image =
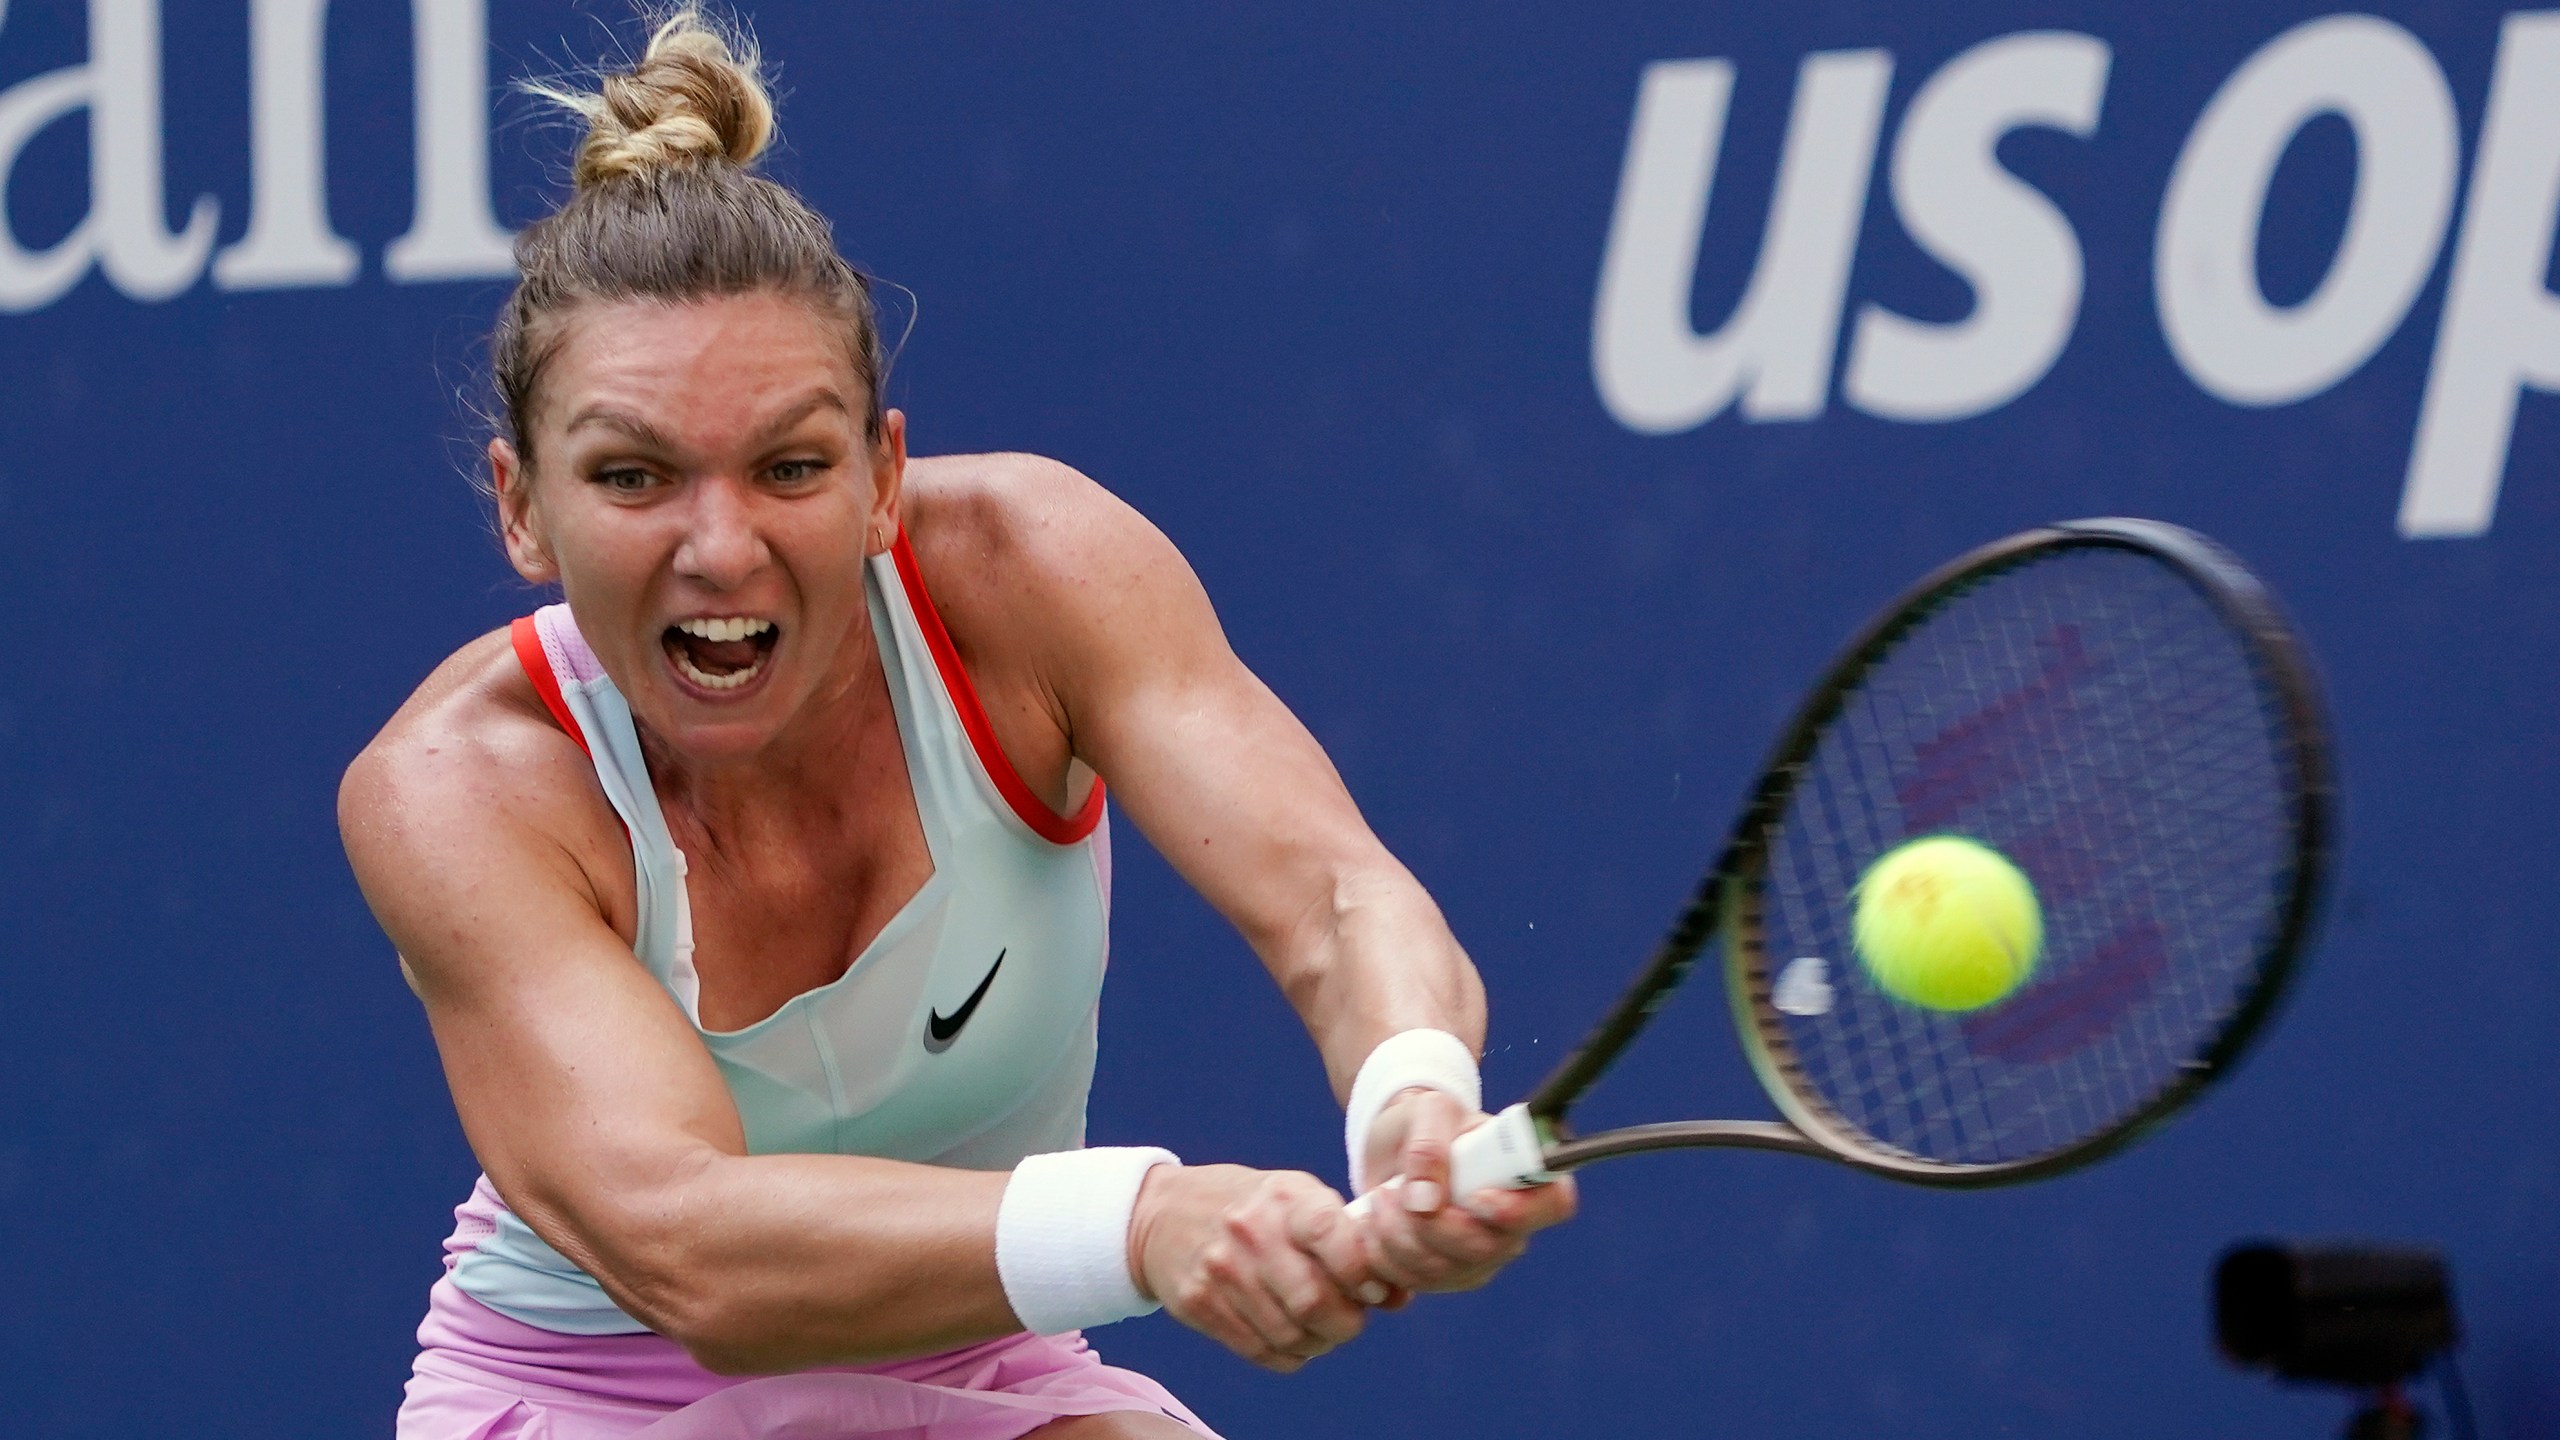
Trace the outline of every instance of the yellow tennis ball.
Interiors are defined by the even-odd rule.
[[[1930,1011],[1974,1011],[2006,998],[2030,977],[2042,951],[2043,925],[2035,887],[2017,867],[1991,847],[1958,835],[1934,835],[1903,843],[1876,861],[1858,882],[1852,940],[1868,972],[1886,993]]]

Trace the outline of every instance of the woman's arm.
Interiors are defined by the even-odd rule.
[[[1074,472],[1046,462],[1012,462],[999,489],[1015,519],[984,542],[1007,553],[979,572],[1014,576],[1012,607],[1040,637],[1041,679],[1075,753],[1106,778],[1122,807],[1183,876],[1236,926],[1273,975],[1317,1043],[1338,1099],[1347,1099],[1362,1065],[1382,1039],[1417,1027],[1450,1032],[1473,1053],[1482,1049],[1485,1007],[1479,978],[1434,902],[1372,833],[1322,749],[1284,704],[1236,658],[1196,577],[1169,541],[1135,512]],[[1574,1202],[1570,1184],[1472,1202],[1494,1222],[1443,1208],[1449,1140],[1477,1116],[1433,1091],[1407,1091],[1381,1113],[1370,1144],[1370,1173],[1404,1175],[1397,1208],[1431,1223],[1394,1218],[1381,1231],[1395,1283],[1438,1289],[1481,1282],[1534,1229],[1564,1218]]]
[[[342,833],[360,883],[423,999],[469,1141],[509,1206],[636,1318],[720,1371],[762,1372],[929,1352],[1020,1330],[997,1270],[995,1236],[1007,1175],[840,1156],[751,1156],[722,1078],[692,1028],[610,924],[591,856],[616,854],[624,841],[595,796],[583,754],[521,698],[504,695],[503,643],[476,664],[469,650],[455,663],[481,679],[435,681],[351,767],[340,794]],[[1130,1226],[1132,1279],[1184,1319],[1261,1363],[1287,1369],[1358,1330],[1360,1314],[1340,1284],[1360,1285],[1357,1239],[1331,1224],[1339,1201],[1310,1178],[1203,1166],[1150,1171]],[[1328,1276],[1308,1253],[1331,1253],[1346,1273]]]
[[[1256,951],[1310,1030],[1339,1100],[1378,1041],[1415,1026],[1446,1030],[1480,1048],[1484,999],[1477,974],[1426,891],[1374,836],[1322,749],[1293,714],[1232,652],[1200,583],[1172,543],[1135,511],[1069,467],[1029,456],[980,456],[967,493],[933,505],[939,540],[924,556],[936,599],[977,673],[983,664],[1035,691],[1068,752],[1107,778],[1115,800],[1192,886],[1222,912]],[[995,718],[1008,743],[1034,728]],[[915,474],[948,462],[917,461]]]

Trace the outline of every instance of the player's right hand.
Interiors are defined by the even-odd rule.
[[[1365,1305],[1399,1302],[1404,1296],[1374,1275],[1359,1227],[1345,1216],[1342,1197],[1311,1175],[1214,1165],[1185,1167],[1159,1166],[1148,1173],[1132,1216],[1130,1253],[1134,1280],[1178,1319],[1257,1364],[1285,1374],[1361,1333]]]
[[[1479,1288],[1524,1251],[1530,1235],[1572,1217],[1577,1205],[1577,1189],[1570,1174],[1525,1190],[1481,1190],[1472,1195],[1451,1194],[1451,1151],[1458,1134],[1490,1121],[1447,1096],[1425,1088],[1400,1093],[1382,1110],[1370,1133],[1369,1174],[1388,1176],[1355,1215],[1365,1235],[1376,1274],[1389,1284],[1420,1293]]]

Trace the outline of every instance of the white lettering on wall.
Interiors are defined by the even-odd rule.
[[[1906,421],[1945,421],[1993,411],[2031,388],[2047,373],[2067,342],[2078,314],[2084,278],[2082,253],[2073,228],[2048,198],[1999,166],[1995,150],[2003,135],[2028,126],[2047,127],[2086,138],[2096,127],[2110,63],[2109,48],[2090,36],[2064,33],[2026,33],[1988,41],[1955,58],[1929,79],[1914,98],[1897,134],[1891,168],[1892,195],[1899,221],[1919,245],[1967,282],[1975,294],[1972,312],[1962,320],[1943,324],[1918,321],[1870,303],[1859,316],[1842,386],[1847,401],[1867,413]]]
[[[415,98],[416,208],[412,228],[385,251],[385,272],[395,280],[416,281],[504,276],[513,273],[511,235],[494,219],[488,176],[486,0],[412,0],[416,69]]]
[[[1702,425],[1740,397],[1740,411],[1751,420],[1810,419],[1824,410],[1848,272],[1867,195],[1892,61],[1882,51],[1812,54],[1802,64],[1768,220],[1749,284],[1727,323],[1713,334],[1697,334],[1689,315],[1699,248],[1732,89],[1733,67],[1722,60],[1664,62],[1648,67],[1643,78],[1602,268],[1593,329],[1593,371],[1603,401],[1622,424],[1645,434],[1668,434]]]
[[[198,196],[183,230],[172,234],[166,227],[166,199],[162,176],[161,36],[159,0],[91,0],[93,185],[100,267],[118,289],[138,300],[159,300],[186,290],[201,274],[213,242],[219,207],[213,196]]]
[[[2423,44],[2403,28],[2372,16],[2341,15],[2305,23],[2277,38],[2246,61],[2207,104],[2174,168],[2160,216],[2154,259],[2155,285],[2164,332],[2179,363],[2206,392],[2237,405],[2262,406],[2294,402],[2326,390],[2360,367],[2394,332],[2435,266],[2453,200],[2460,148],[2453,99],[2443,73]],[[2292,307],[2271,306],[2259,286],[2255,265],[2269,184],[2289,145],[2309,121],[2327,113],[2345,118],[2355,134],[2356,164],[2348,221],[2327,272],[2311,295]]]
[[[20,245],[0,208],[0,313],[38,309],[72,286],[94,261],[95,214],[82,219],[69,234],[44,252],[31,252]],[[0,203],[4,203],[9,179],[18,157],[33,136],[63,116],[86,106],[94,89],[90,66],[82,65],[56,70],[15,84],[0,93]],[[0,27],[6,27],[7,0],[0,0]]]
[[[86,110],[90,126],[91,208],[70,233],[41,253],[23,249],[0,211],[0,311],[28,311],[50,303],[97,265],[123,293],[140,300],[161,300],[189,288],[202,272],[214,238],[219,206],[211,196],[198,197],[182,230],[168,229],[162,166],[159,0],[91,0],[88,60],[22,81],[0,92],[0,196],[22,150],[39,131],[77,111]],[[0,25],[6,22],[6,0],[0,0]]]
[[[196,198],[182,227],[169,227],[164,180],[160,0],[90,0],[88,59],[0,88],[0,314],[39,310],[72,289],[94,268],[129,298],[157,302],[184,292],[210,269],[214,284],[228,290],[347,285],[361,271],[361,256],[329,220],[325,160],[325,40],[328,0],[253,0],[251,15],[251,201],[246,234],[213,257],[219,204],[209,195]],[[413,282],[512,274],[511,234],[495,220],[489,187],[486,0],[412,0],[412,29],[416,52],[416,207],[411,229],[388,247],[383,268],[391,279]],[[91,133],[88,209],[65,236],[38,251],[21,243],[4,206],[10,177],[27,146],[48,127],[84,113]],[[0,0],[0,28],[7,23],[8,0]]]
[[[252,211],[247,235],[215,257],[213,281],[224,289],[343,285],[357,276],[361,260],[354,246],[332,230],[326,209],[324,39],[328,0],[254,0],[251,31],[252,131]]]
[[[2152,282],[2164,338],[2179,367],[2207,394],[2242,408],[2281,406],[2325,392],[2365,365],[2401,326],[2434,271],[2453,220],[2462,141],[2455,99],[2437,58],[2406,28],[2368,15],[2338,15],[2303,23],[2266,44],[2236,69],[2201,112],[2168,177],[2154,234]],[[1599,274],[1592,339],[1593,374],[1605,408],[1631,431],[1667,436],[1735,409],[1742,421],[1801,420],[1822,414],[1894,58],[1874,50],[1816,54],[1803,61],[1765,231],[1740,303],[1720,330],[1699,335],[1690,318],[1706,216],[1736,74],[1723,58],[1660,62],[1644,72]],[[2086,268],[2079,236],[2050,198],[2003,168],[1996,153],[2004,135],[2035,126],[2086,138],[2096,133],[2111,60],[2105,43],[2084,34],[2030,32],[1994,38],[1957,55],[1919,87],[1894,136],[1889,186],[1897,218],[1916,244],[1970,287],[1974,306],[1960,321],[1927,323],[1870,302],[1858,314],[1840,384],[1852,407],[1888,419],[1938,423],[1992,412],[2040,383],[2068,345],[2079,318]],[[2560,194],[2560,10],[2506,16],[2400,506],[2399,531],[2408,537],[2480,535],[2491,527],[2522,395],[2560,392],[2560,297],[2549,285]],[[2344,230],[2313,292],[2293,305],[2272,304],[2258,283],[2257,258],[2274,175],[2305,126],[2333,114],[2354,134],[2355,163]]]
[[[2489,530],[2507,461],[2520,391],[2560,389],[2560,300],[2547,289],[2555,216],[2560,213],[2560,29],[2560,11],[2506,17],[2399,516],[2398,531],[2409,537],[2474,536]]]

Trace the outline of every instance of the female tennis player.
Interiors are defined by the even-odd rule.
[[[1161,535],[1087,479],[1029,456],[906,460],[904,417],[881,404],[882,354],[867,286],[799,198],[748,170],[772,129],[752,50],[685,10],[592,97],[571,200],[520,238],[521,279],[492,340],[504,429],[488,448],[504,546],[521,575],[566,597],[447,661],[350,768],[340,811],[351,861],[427,1012],[483,1180],[459,1211],[398,1425],[403,1440],[889,1434],[971,1440],[1208,1434],[1161,1386],[1097,1360],[1079,1331],[1161,1306],[1254,1362],[1287,1371],[1358,1333],[1367,1307],[1480,1282],[1572,1207],[1570,1188],[1446,1196],[1447,1143],[1478,1114],[1481,987],[1430,899],[1369,833],[1313,739],[1232,655],[1190,570]],[[1354,1190],[1386,1187],[1361,1216],[1312,1176],[1182,1163],[1160,1148],[1081,1149],[1110,902],[1105,784],[1163,854],[1241,929],[1304,1018],[1343,1097]]]

